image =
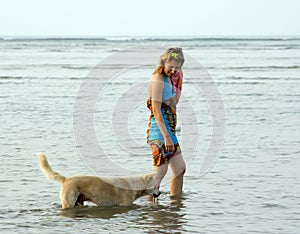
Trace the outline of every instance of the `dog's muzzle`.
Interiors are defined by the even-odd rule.
[[[161,192],[160,192],[158,187],[156,185],[154,189],[152,196],[153,195],[154,198],[158,198],[160,196]]]

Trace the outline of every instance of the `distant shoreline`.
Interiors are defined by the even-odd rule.
[[[87,36],[0,36],[0,41],[32,41],[55,40],[81,40],[104,41],[227,41],[237,41],[241,40],[245,41],[270,40],[278,41],[293,40],[300,40],[300,35],[281,35],[275,36],[270,36],[101,36],[97,37]]]

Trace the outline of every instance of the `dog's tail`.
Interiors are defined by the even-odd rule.
[[[61,183],[63,183],[66,179],[67,178],[63,176],[58,173],[53,171],[49,164],[45,155],[41,153],[38,153],[36,154],[39,160],[39,163],[41,171],[50,179],[52,179],[56,180]]]

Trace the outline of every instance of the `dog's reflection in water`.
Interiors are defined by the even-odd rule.
[[[115,206],[101,207],[92,205],[90,206],[75,206],[74,208],[64,209],[61,210],[61,215],[65,217],[74,218],[96,218],[109,219],[115,216],[116,215],[126,213],[132,210],[135,210],[140,208],[140,206],[138,205],[132,204],[134,205],[126,206]]]
[[[76,206],[72,208],[65,209],[61,209],[60,214],[62,216],[72,218],[97,218],[108,219],[112,218],[117,215],[127,213],[135,210],[138,212],[152,216],[153,220],[157,220],[156,219],[158,215],[161,221],[171,216],[175,220],[176,214],[180,209],[184,207],[180,198],[175,199],[171,199],[168,204],[159,205],[159,201],[153,202],[153,198],[147,197],[138,200],[138,204],[133,204],[129,206],[110,206],[102,207],[96,206],[89,202],[86,202],[84,206]],[[164,200],[163,203],[167,203]],[[59,208],[59,205],[56,206]]]

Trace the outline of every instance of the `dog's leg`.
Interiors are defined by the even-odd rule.
[[[76,206],[83,206],[84,205],[85,197],[84,195],[80,194],[77,199],[75,203]]]
[[[68,202],[68,201],[63,199],[62,201],[61,199],[62,205],[62,209],[74,208],[73,207],[75,206],[69,203]]]
[[[76,191],[61,190],[61,194],[60,197],[62,204],[62,209],[72,208],[74,207],[76,202],[79,195]]]

